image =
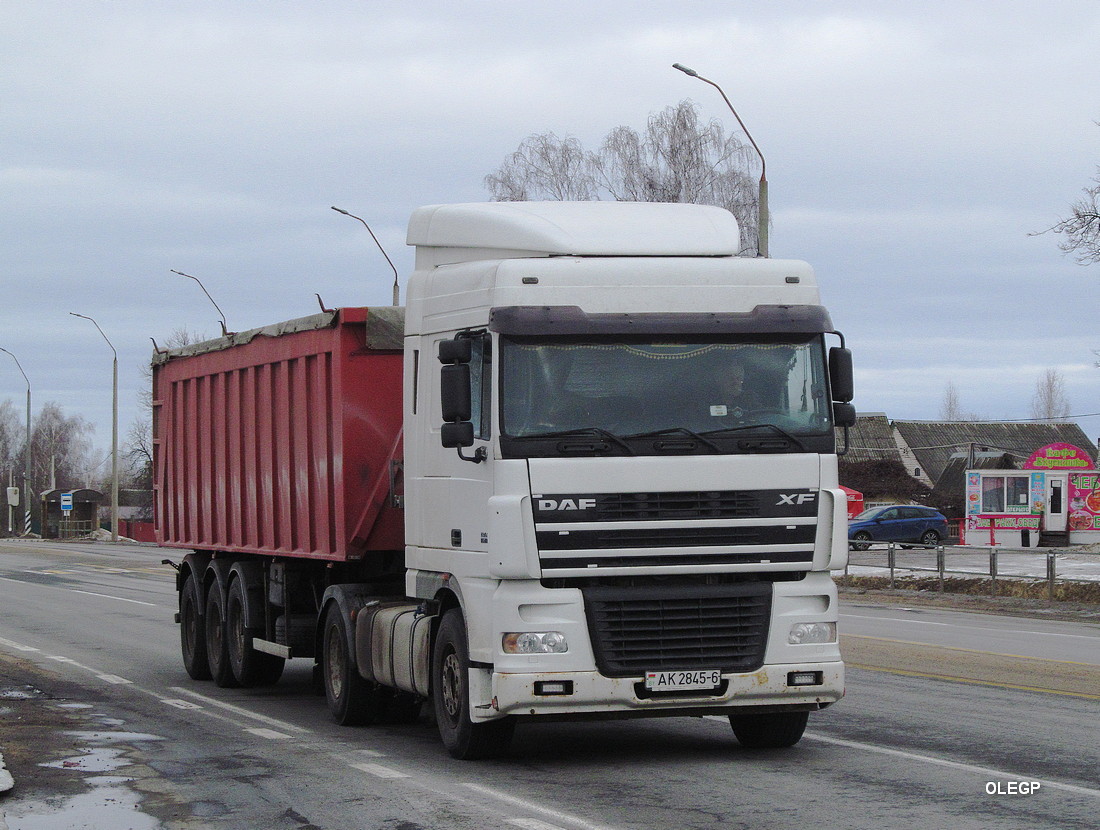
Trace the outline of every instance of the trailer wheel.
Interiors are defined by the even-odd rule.
[[[793,746],[801,739],[808,720],[808,711],[794,712],[765,713],[757,715],[730,715],[729,719],[735,736],[742,746],[753,749],[782,748]]]
[[[338,724],[351,726],[372,724],[379,720],[385,712],[391,693],[390,689],[363,678],[352,664],[348,647],[347,625],[341,609],[334,603],[328,609],[324,622],[321,661],[321,670],[327,702],[334,719]]]
[[[233,675],[239,685],[246,688],[257,686],[275,684],[281,675],[286,662],[283,658],[257,651],[251,646],[251,638],[260,634],[259,630],[245,627],[245,608],[246,600],[243,577],[238,577],[233,580],[229,593],[226,627],[228,658]]]
[[[210,680],[211,676],[208,662],[204,621],[199,609],[198,587],[195,578],[189,574],[185,579],[179,595],[181,647],[182,659],[188,675],[195,680]]]
[[[460,609],[452,609],[444,615],[434,644],[431,680],[433,705],[441,739],[450,754],[457,759],[470,760],[497,756],[506,752],[511,742],[515,721],[510,717],[492,721],[475,723],[470,718],[469,677],[470,662],[466,626]]]
[[[223,597],[216,582],[209,590],[206,604],[205,637],[209,669],[212,678],[217,686],[224,688],[231,688],[238,685],[230,664],[229,656],[227,623]]]

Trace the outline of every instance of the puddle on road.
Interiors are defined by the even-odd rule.
[[[18,812],[5,814],[0,810],[0,829],[13,830],[103,830],[107,828],[128,828],[132,830],[156,830],[162,825],[153,818],[141,812],[139,808],[140,796],[125,785],[128,779],[104,777],[89,792],[63,800],[18,805]]]
[[[107,775],[97,774],[84,779],[90,790],[77,796],[30,802],[0,802],[0,830],[101,830],[114,827],[135,830],[154,830],[162,826],[157,820],[141,811],[141,795],[129,786],[135,779],[124,775]],[[77,755],[57,761],[39,764],[40,766],[86,773],[111,773],[124,770],[134,764],[126,755],[129,746],[143,742],[160,741],[161,737],[145,733],[98,731],[71,731],[64,734],[91,745]]]

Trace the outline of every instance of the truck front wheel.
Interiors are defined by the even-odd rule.
[[[742,746],[753,749],[784,748],[792,746],[800,740],[807,724],[809,713],[805,711],[794,712],[765,713],[757,715],[730,715],[729,719],[735,736]]]
[[[441,738],[449,753],[457,759],[468,760],[491,757],[504,753],[510,745],[515,723],[511,718],[475,723],[470,718],[469,675],[470,663],[466,628],[461,610],[452,609],[443,616],[433,649],[431,685],[433,705]]]
[[[182,659],[188,675],[195,680],[209,680],[211,676],[206,649],[206,636],[203,617],[200,613],[200,606],[196,580],[190,575],[185,579],[179,595],[181,647]]]

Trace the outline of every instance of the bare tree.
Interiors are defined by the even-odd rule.
[[[128,501],[134,502],[140,509],[137,519],[150,520],[152,516],[153,461],[152,456],[152,368],[149,362],[139,368],[144,381],[139,393],[140,414],[135,417],[128,430],[121,455],[126,459],[126,477],[121,483],[127,490],[134,491],[127,497]],[[165,340],[165,348],[177,348],[200,342],[205,337],[182,327],[173,330]]]
[[[574,136],[559,137],[552,132],[528,136],[515,152],[508,157],[497,172],[486,176],[485,184],[496,201],[526,201],[534,199],[546,199],[560,201],[585,201],[597,199],[592,167],[593,159]]]
[[[5,473],[6,482],[8,469],[15,469],[18,464],[22,446],[25,442],[25,431],[21,429],[18,415],[13,404],[9,399],[0,403],[0,470]]]
[[[1100,184],[1100,167],[1094,180],[1095,184],[1084,189],[1082,197],[1072,204],[1070,217],[1061,220],[1050,229],[1062,235],[1063,239],[1059,246],[1063,251],[1074,254],[1078,263],[1084,265],[1100,262]]]
[[[1056,369],[1048,368],[1038,378],[1036,384],[1036,390],[1032,399],[1031,414],[1033,418],[1044,420],[1059,420],[1064,419],[1069,415],[1070,405],[1065,392],[1065,381],[1063,375]]]
[[[95,428],[78,415],[66,416],[56,402],[46,402],[32,424],[32,480],[35,492],[41,493],[52,486],[67,487],[77,486],[84,478],[89,465],[88,460],[91,447],[90,435]]]
[[[980,420],[979,416],[975,413],[962,410],[958,389],[954,382],[949,381],[944,391],[941,401],[940,416],[941,420],[946,422],[973,421]]]
[[[727,136],[718,120],[701,124],[695,103],[686,100],[650,116],[644,134],[622,125],[610,131],[597,152],[586,151],[575,137],[560,138],[551,132],[529,136],[503,163],[498,171],[485,177],[485,185],[495,201],[521,201],[531,199],[570,200],[596,200],[608,198],[620,201],[677,202],[715,205],[730,210],[740,222],[742,251],[757,250],[757,188],[750,172],[757,156],[735,136]]]
[[[958,390],[954,383],[949,381],[944,391],[941,402],[940,415],[942,421],[957,421],[962,420]]]

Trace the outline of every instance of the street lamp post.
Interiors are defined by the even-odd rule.
[[[118,530],[118,516],[119,512],[118,497],[119,458],[118,453],[118,366],[117,351],[95,320],[88,316],[71,312],[70,315],[91,321],[113,352],[113,383],[112,406],[112,476],[111,499],[111,542],[117,542],[119,537]]]
[[[0,350],[8,354],[15,362],[27,384],[26,427],[26,441],[23,497],[25,510],[24,529],[24,536],[29,536],[31,532],[31,468],[32,464],[31,453],[31,387],[29,381],[18,360],[12,353],[0,347]]]
[[[393,271],[395,276],[393,287],[393,306],[400,306],[399,275],[397,269],[372,230],[365,220],[339,207],[333,206],[330,208],[337,212],[359,221],[365,227]]]
[[[769,256],[768,233],[768,186],[766,178],[766,163],[762,153],[725,93],[717,83],[702,76],[694,70],[677,63],[673,67],[712,86],[717,89],[761,160],[761,174],[759,182],[758,227],[758,255],[765,258]]]

